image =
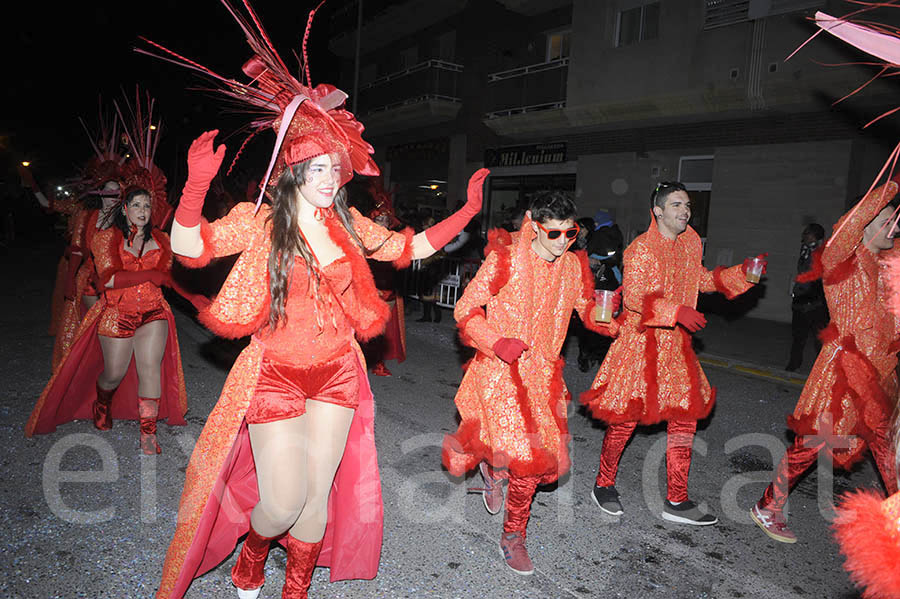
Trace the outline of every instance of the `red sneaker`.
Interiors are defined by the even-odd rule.
[[[525,544],[525,540],[521,533],[515,532],[508,533],[504,532],[501,536],[499,547],[508,567],[518,574],[527,576],[532,574],[534,570],[533,564],[528,554]]]
[[[777,541],[785,543],[796,543],[797,539],[796,534],[788,528],[782,512],[759,507],[757,502],[750,511],[751,519],[771,538]]]
[[[392,376],[391,371],[385,366],[383,362],[378,362],[372,369],[372,373],[377,376]]]

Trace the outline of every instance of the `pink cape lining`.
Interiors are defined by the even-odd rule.
[[[102,298],[89,311],[85,319],[91,323],[83,326],[72,347],[42,393],[43,400],[34,408],[38,413],[32,415],[33,429],[26,428],[26,436],[53,433],[57,426],[78,419],[92,420],[92,405],[96,397],[96,382],[103,369],[103,357],[97,333],[102,309],[106,302]],[[180,391],[177,374],[179,370],[175,321],[172,312],[167,307],[166,314],[169,331],[162,364],[162,390],[158,419],[167,419],[168,425],[185,425],[184,412],[179,406]],[[111,412],[113,419],[138,420],[138,379],[133,357],[126,375],[115,392]]]
[[[350,579],[373,579],[377,573],[382,543],[383,507],[374,435],[374,401],[364,367],[359,362],[360,402],[353,419],[342,459],[333,483],[328,505],[328,518],[323,545],[317,565],[330,568],[330,581]],[[251,511],[259,499],[255,469],[246,420],[242,420],[238,433],[203,510],[197,529],[170,597],[182,597],[193,580],[219,565],[234,551],[239,538],[248,532]]]

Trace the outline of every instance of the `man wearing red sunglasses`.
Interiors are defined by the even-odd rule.
[[[507,565],[518,574],[529,575],[534,569],[525,544],[530,507],[537,485],[555,482],[569,467],[566,404],[570,396],[562,378],[564,362],[560,355],[572,311],[576,310],[589,329],[614,337],[618,324],[603,325],[592,321],[594,283],[585,252],[566,252],[578,234],[575,203],[564,192],[547,192],[536,195],[518,233],[491,231],[485,261],[456,304],[454,313],[463,341],[478,350],[468,366],[455,400],[462,421],[457,431],[445,439],[443,461],[449,472],[459,477],[478,466],[484,482],[483,498],[486,509],[494,515],[503,508],[503,479],[508,479],[505,520],[499,546]]]
[[[715,400],[715,392],[710,386],[693,351],[691,334],[705,327],[706,320],[696,307],[699,292],[720,292],[730,299],[748,290],[753,284],[746,281],[746,264],[709,271],[702,265],[702,244],[699,236],[688,224],[691,215],[690,198],[681,182],[659,184],[652,196],[652,214],[649,230],[636,238],[624,253],[624,307],[618,338],[613,343],[591,387],[580,398],[589,408],[593,416],[608,423],[601,451],[600,464],[592,499],[601,510],[614,516],[623,513],[615,483],[619,460],[636,426],[667,422],[667,444],[666,461],[668,489],[662,517],[668,521],[694,525],[712,525],[718,519],[688,499],[687,486],[693,439],[698,421],[708,416]]]

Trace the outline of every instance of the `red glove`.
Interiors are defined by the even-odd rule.
[[[768,261],[767,262],[768,252],[766,252],[755,257],[763,262],[761,274],[766,274]],[[746,258],[742,265],[742,271],[745,275],[749,269],[752,258]]]
[[[425,231],[426,238],[431,246],[436,250],[440,249],[458,235],[466,226],[472,218],[481,212],[483,193],[483,182],[490,172],[488,169],[482,168],[475,172],[469,180],[467,191],[467,202],[460,210]]]
[[[694,333],[702,329],[708,323],[702,313],[693,308],[683,305],[678,308],[676,316],[677,322],[690,332]]]
[[[187,154],[188,170],[188,176],[175,215],[175,220],[184,227],[192,227],[200,224],[203,203],[211,182],[218,171],[223,160],[226,149],[224,143],[213,151],[215,137],[219,130],[212,130],[202,134],[192,142]]]
[[[518,339],[514,338],[501,338],[493,345],[492,349],[497,357],[509,364],[515,362],[528,347],[525,343]]]
[[[204,295],[192,293],[180,286],[177,282],[170,278],[168,285],[177,293],[191,303],[198,312],[200,312],[211,305],[212,301]]]
[[[617,314],[619,312],[622,305],[623,291],[623,287],[619,286],[614,292],[612,303],[612,310],[613,314]]]
[[[75,251],[81,252],[73,246],[69,246],[66,251],[68,254],[68,266],[65,281],[64,295],[65,299],[74,300],[77,292],[76,285],[76,276],[83,259],[82,253],[72,253]]]
[[[149,282],[158,287],[169,284],[170,279],[169,274],[156,270],[128,271],[123,271],[115,272],[113,280],[113,288],[118,289],[136,286],[145,282]]]

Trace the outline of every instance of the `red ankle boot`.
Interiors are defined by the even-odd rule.
[[[116,389],[107,390],[102,388],[97,383],[96,390],[97,396],[92,406],[92,414],[95,427],[100,430],[110,430],[112,427],[111,406],[114,394]]]
[[[253,596],[251,592],[262,587],[265,581],[264,574],[264,567],[271,543],[276,537],[262,537],[251,526],[237,561],[231,571],[232,581],[237,588],[240,596],[242,590],[244,596]]]
[[[149,455],[161,454],[161,449],[156,440],[158,408],[159,398],[147,398],[139,397],[140,439],[141,448],[144,454]]]
[[[307,599],[307,592],[310,585],[312,574],[318,557],[322,547],[322,541],[315,543],[305,543],[288,534],[286,537],[288,554],[286,566],[286,578],[282,594],[282,599]]]

